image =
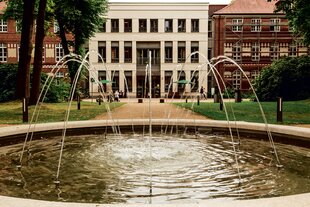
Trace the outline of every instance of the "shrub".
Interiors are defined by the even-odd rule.
[[[55,78],[51,84],[49,89],[44,100],[44,102],[52,103],[56,103],[65,101],[68,99],[70,91],[70,83],[66,82],[64,79],[60,78]],[[47,76],[46,74],[42,74],[41,78],[42,88],[44,84],[44,83],[47,78]]]
[[[14,100],[15,96],[16,82],[17,73],[18,69],[18,65],[16,64],[0,64],[0,75],[1,79],[0,84],[0,102],[4,102]]]

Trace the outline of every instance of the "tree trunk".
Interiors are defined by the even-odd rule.
[[[43,43],[45,36],[45,30],[44,26],[45,20],[45,10],[47,2],[47,0],[40,0],[39,7],[39,9],[37,19],[37,24],[35,40],[35,53],[33,67],[33,75],[31,91],[30,98],[30,105],[34,105],[36,104],[40,94],[41,74],[42,69],[43,49]]]
[[[30,68],[32,48],[32,36],[33,30],[34,10],[35,0],[24,0],[22,27],[21,37],[20,48],[17,79],[16,96],[18,98],[24,98],[28,99],[30,94]]]

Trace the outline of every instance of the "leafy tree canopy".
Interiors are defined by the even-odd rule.
[[[303,38],[304,43],[308,45],[310,44],[310,7],[309,0],[280,0],[277,4],[276,12],[281,12],[281,11],[285,13],[286,17],[289,21],[289,23],[295,33],[296,34],[301,35]]]

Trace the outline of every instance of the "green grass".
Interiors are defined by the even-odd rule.
[[[310,124],[310,99],[306,100],[300,101],[283,101],[283,124]],[[235,116],[237,121],[241,121],[256,122],[262,123],[264,122],[257,102],[247,102],[245,101],[240,103],[225,103],[227,110],[229,119],[234,120],[232,109],[233,109]],[[219,103],[200,103],[199,107],[195,102],[192,110],[207,117],[211,119],[218,120],[226,120],[226,116],[224,110],[222,111],[219,110],[220,106]],[[266,117],[268,123],[277,123],[276,118],[276,110],[277,102],[262,102],[262,107]],[[176,103],[177,105],[188,108],[192,107],[192,103]]]
[[[104,103],[100,105],[95,102],[81,102],[81,110],[77,110],[77,103],[73,102],[71,107],[69,119],[70,121],[87,120],[94,119],[98,115],[102,114],[106,112],[106,107]],[[53,122],[64,121],[64,119],[68,105],[68,103],[43,103],[38,120],[39,123]],[[0,124],[22,124],[22,106],[21,102],[16,102],[12,102],[0,103]],[[111,110],[124,104],[125,103],[118,103],[112,102],[109,106]],[[30,105],[29,110],[29,122],[30,120],[35,107]]]

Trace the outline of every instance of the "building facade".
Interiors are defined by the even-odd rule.
[[[284,56],[288,56],[295,57],[308,54],[308,48],[302,44],[299,37],[294,36],[288,25],[288,21],[283,13],[274,13],[276,1],[267,2],[266,0],[233,0],[229,5],[215,12],[212,17],[215,28],[214,47],[214,56],[224,55],[234,60],[239,64],[251,81],[255,79],[259,74],[263,67],[269,65],[274,61]],[[237,66],[228,62],[218,65],[218,68],[228,87],[235,89],[248,90],[250,86],[244,75],[240,71]]]
[[[127,91],[128,88],[129,96],[136,97],[144,97],[148,91],[145,80],[146,69],[148,62],[148,55],[151,51],[152,85],[153,90],[152,97],[163,97],[171,95],[171,93],[176,92],[180,94],[186,93],[197,92],[198,88],[202,86],[207,88],[208,82],[198,77],[204,77],[206,73],[206,69],[197,67],[205,61],[203,56],[198,54],[190,56],[192,52],[198,51],[208,58],[208,3],[190,3],[110,3],[106,22],[98,33],[89,40],[89,51],[95,51],[90,53],[89,59],[95,69],[92,73],[96,75],[99,80],[108,80],[112,81],[112,90]],[[93,96],[98,95],[99,90],[98,85],[90,81],[90,94]],[[181,84],[176,81],[185,80],[192,82],[192,84]],[[172,87],[169,88],[170,82],[173,82]],[[98,56],[97,51],[102,57]]]
[[[18,63],[19,57],[19,51],[21,34],[16,21],[11,19],[7,21],[3,20],[2,16],[4,11],[6,8],[6,2],[0,2],[0,63]],[[58,30],[56,24],[55,27],[51,28],[48,35],[44,38],[43,57],[43,72],[49,73],[58,61],[63,57],[64,53],[60,40],[57,34]],[[65,67],[64,67],[59,70],[59,72],[55,75],[59,77],[63,77],[66,75],[67,71]],[[35,33],[33,33],[33,41],[34,43]],[[34,49],[32,55],[32,62],[34,55]],[[33,44],[33,49],[35,46]]]

